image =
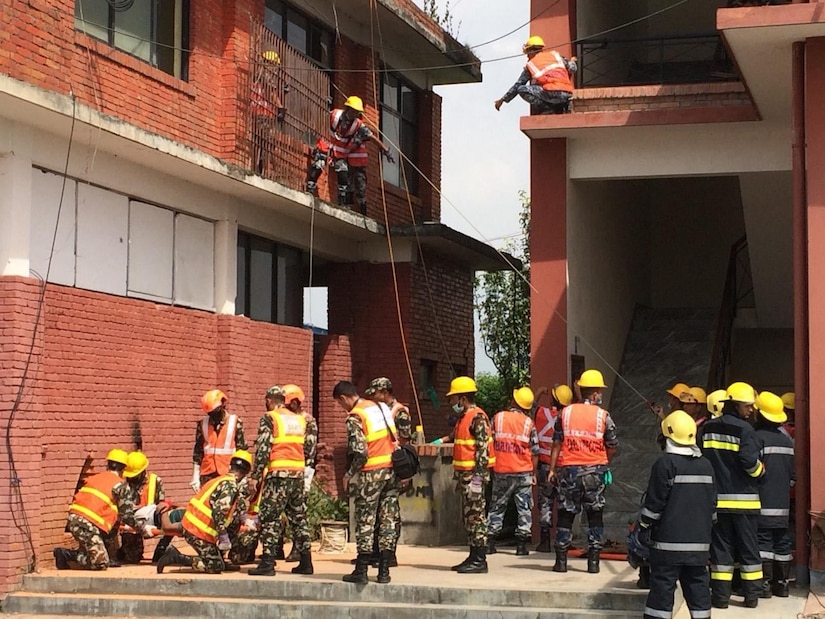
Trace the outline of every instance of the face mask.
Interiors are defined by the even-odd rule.
[[[597,406],[601,406],[603,402],[603,398],[601,394],[593,394],[590,399],[591,403],[597,405]]]
[[[461,415],[464,411],[464,410],[463,406],[459,403],[452,405],[452,407],[453,411],[457,414]]]

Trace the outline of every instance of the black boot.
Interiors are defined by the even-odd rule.
[[[488,573],[488,566],[486,560],[486,547],[476,547],[471,550],[471,561],[467,564],[457,570],[458,573],[465,574]]]
[[[644,590],[650,590],[650,567],[646,565],[642,565],[639,569],[639,579],[636,584],[637,589]]]
[[[466,558],[460,563],[456,565],[451,567],[451,570],[456,571],[464,567],[474,559],[475,551],[473,547],[470,547],[470,553],[467,558]]]
[[[747,608],[757,608],[759,601],[759,597],[745,597],[743,602],[743,606]]]
[[[390,563],[393,555],[392,551],[386,550],[381,552],[378,567],[378,571],[377,582],[381,584],[387,584],[391,581],[390,574]]]
[[[770,599],[772,595],[773,567],[773,561],[766,561],[762,563],[763,578],[761,582],[761,589],[759,595],[760,598],[765,599]]]
[[[556,560],[554,565],[552,569],[555,572],[563,573],[567,572],[567,550],[562,550],[556,549]]]
[[[592,548],[588,550],[587,569],[588,573],[600,573],[600,550]]]
[[[71,569],[70,562],[77,562],[78,551],[58,547],[53,550],[53,554],[55,561],[55,565],[58,570],[62,570]]]
[[[151,563],[156,564],[166,551],[169,547],[173,538],[172,536],[164,536],[158,543],[153,554]]]
[[[291,569],[291,573],[297,574],[310,575],[314,574],[314,570],[311,558],[311,551],[307,551],[303,553],[299,553],[299,564]]]
[[[548,530],[542,529],[540,533],[540,542],[535,549],[536,552],[547,553],[551,552],[550,531]]]
[[[772,587],[771,587],[773,595],[784,598],[789,596],[789,586],[788,579],[789,579],[791,563],[784,561],[775,561],[773,567],[773,576]]]
[[[529,551],[527,547],[528,541],[526,538],[517,538],[516,552],[516,556],[525,556],[529,555]]]
[[[277,561],[278,560],[285,560],[285,555],[283,547],[283,544],[277,544],[274,549],[273,560]]]
[[[298,549],[296,544],[293,542],[291,550],[289,554],[284,561],[289,562],[297,562],[301,560],[301,554]]]
[[[379,549],[378,542],[378,535],[377,530],[373,538],[374,539],[373,544],[372,553],[371,553],[369,566],[377,569],[379,562],[381,553]]]
[[[487,555],[491,555],[497,553],[496,543],[494,538],[490,538],[489,540],[488,538],[487,551]]]
[[[342,581],[357,584],[366,584],[368,581],[367,571],[369,566],[371,555],[370,553],[359,553],[353,572],[351,574],[343,576]]]
[[[166,566],[172,565],[191,566],[193,562],[193,558],[182,554],[174,546],[170,546],[157,562],[156,570],[158,574],[162,573]]]
[[[247,570],[247,575],[262,576],[275,576],[275,559],[273,555],[263,554],[257,567]]]

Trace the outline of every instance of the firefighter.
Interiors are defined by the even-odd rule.
[[[679,581],[692,618],[710,617],[711,607],[707,566],[717,497],[714,485],[714,469],[696,445],[697,428],[692,416],[678,409],[666,417],[661,424],[662,433],[666,438],[665,452],[656,462],[652,468],[640,515],[640,526],[637,530],[639,542],[649,548],[650,588],[644,612],[645,619],[669,619],[672,615],[675,585]]]
[[[682,404],[682,410],[690,415],[695,420],[698,429],[708,420],[707,411],[707,395],[704,389],[698,386],[688,387],[689,401]]]
[[[165,499],[165,493],[162,480],[157,474],[148,471],[149,461],[145,454],[140,451],[135,451],[128,454],[127,465],[123,476],[126,480],[132,493],[136,509],[152,505],[157,505]],[[139,532],[129,532],[123,531],[121,535],[121,546],[117,554],[118,560],[128,563],[138,563],[142,560],[144,549],[143,535]],[[172,541],[172,536],[164,536],[157,545],[152,562],[156,562]]]
[[[272,174],[272,161],[275,148],[274,137],[276,122],[283,122],[285,118],[285,111],[278,90],[278,72],[281,62],[279,55],[276,50],[264,50],[261,55],[262,61],[254,66],[254,76],[251,87],[250,108],[253,120],[252,143],[252,160],[255,170],[259,175],[268,176]]]
[[[237,415],[229,414],[226,410],[227,397],[222,391],[216,389],[206,392],[201,399],[201,406],[206,415],[196,425],[193,453],[193,474],[190,486],[196,494],[205,482],[228,473],[229,464],[236,450],[246,450],[247,446],[244,435],[242,422]]]
[[[759,488],[761,507],[758,523],[759,552],[762,560],[763,578],[760,597],[769,598],[773,595],[780,597],[789,597],[788,580],[792,558],[792,542],[789,532],[790,506],[790,490],[795,480],[794,465],[794,445],[791,439],[780,430],[781,426],[787,419],[781,398],[771,392],[761,392],[756,399],[755,406],[757,410],[756,433],[761,445],[761,455],[765,470],[765,476]]]
[[[571,76],[577,71],[576,56],[567,59],[554,50],[546,49],[543,39],[538,36],[530,36],[522,47],[522,52],[527,56],[528,61],[519,78],[503,97],[494,102],[494,107],[498,111],[504,103],[508,103],[518,95],[530,104],[534,114],[557,114],[570,113],[574,88]]]
[[[721,417],[724,401],[727,397],[725,389],[720,389],[708,394],[706,401],[706,406],[711,418]]]
[[[605,505],[604,490],[610,475],[608,465],[618,445],[615,424],[607,411],[601,408],[602,392],[606,387],[602,374],[597,370],[592,369],[584,371],[577,383],[584,401],[565,407],[556,421],[548,480],[557,482],[559,495],[559,511],[555,544],[556,556],[553,572],[567,572],[567,553],[572,540],[572,525],[575,517],[584,507],[588,520],[588,554],[587,567],[589,573],[598,573],[600,569],[600,552],[603,545],[603,510]]]
[[[495,540],[503,528],[504,515],[511,497],[514,498],[517,514],[516,555],[525,556],[529,554],[527,545],[530,541],[532,528],[533,488],[536,484],[536,474],[539,452],[538,438],[535,426],[529,415],[534,403],[534,393],[526,386],[513,390],[511,407],[494,415],[492,424],[496,458],[492,488],[492,495],[488,518],[488,554],[496,554]]]
[[[330,123],[333,163],[333,169],[336,173],[338,184],[338,205],[348,207],[348,194],[351,190],[355,196],[355,201],[360,213],[366,215],[367,202],[366,197],[368,155],[366,143],[372,141],[380,148],[382,153],[390,162],[394,162],[390,149],[370,130],[362,119],[364,108],[362,100],[356,96],[351,96],[346,99],[343,109],[335,109],[331,112]]]
[[[735,382],[727,388],[721,417],[712,418],[702,426],[701,447],[703,454],[713,464],[717,493],[717,509],[718,521],[713,530],[711,549],[711,581],[712,605],[716,608],[727,608],[731,594],[734,564],[739,563],[745,607],[757,608],[763,575],[757,536],[757,523],[760,512],[759,479],[766,473],[761,459],[758,437],[747,419],[751,416],[755,399],[755,390],[745,382]]]
[[[178,565],[192,567],[194,571],[216,574],[226,571],[231,567],[233,572],[239,570],[238,566],[230,566],[224,563],[222,552],[232,548],[227,529],[232,520],[239,493],[238,484],[249,474],[252,464],[252,456],[248,451],[238,450],[231,456],[227,474],[207,481],[198,493],[189,501],[182,521],[183,535],[188,544],[194,548],[197,553],[196,557],[184,555],[171,545],[157,563],[157,573],[163,573],[164,568],[169,565]]]
[[[784,433],[793,441],[795,437],[794,415],[795,411],[795,392],[786,392],[781,397],[784,411],[787,417],[787,421],[782,425],[780,429]]]
[[[559,413],[563,408],[571,404],[573,400],[573,393],[569,386],[562,384],[556,384],[550,392],[553,401],[550,407],[540,406],[536,408],[535,417],[535,424],[539,446],[538,483],[538,494],[540,533],[540,541],[535,550],[539,552],[547,553],[551,552],[551,536],[553,508],[557,492],[555,485],[548,481],[548,475],[552,451],[554,427]],[[537,400],[540,394],[541,388],[537,394]]]

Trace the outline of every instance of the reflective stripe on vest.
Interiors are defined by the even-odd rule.
[[[553,91],[562,91],[573,92],[574,88],[564,60],[560,54],[551,50],[543,50],[528,61],[525,67],[531,77],[531,84],[540,85],[544,90]]]
[[[351,414],[357,415],[361,420],[367,444],[368,458],[362,470],[370,470],[388,468],[392,468],[392,454],[395,448],[389,430],[395,434],[395,425],[391,418],[385,420],[385,415],[377,404],[372,404],[362,408],[357,406],[351,410]]]
[[[654,541],[652,548],[663,551],[678,552],[705,552],[710,550],[710,543],[690,543],[664,542]]]
[[[710,449],[733,451],[739,452],[741,441],[739,437],[733,435],[711,432],[709,432],[703,435],[703,448]]]
[[[595,405],[584,403],[577,403],[565,407],[561,413],[564,439],[562,443],[560,458],[562,458],[561,465],[566,466],[585,466],[602,465],[608,463],[606,448],[604,444],[604,433],[606,425],[607,412]]]
[[[469,471],[475,469],[476,442],[471,432],[471,423],[479,413],[483,415],[489,430],[489,419],[484,411],[478,407],[474,407],[464,413],[456,426],[454,444],[453,461],[454,469]],[[494,468],[496,461],[495,448],[492,437],[488,434],[488,468]]]
[[[302,415],[297,415],[290,412],[280,412],[287,409],[276,409],[268,413],[273,423],[273,434],[271,440],[271,447],[267,471],[303,471],[305,467],[304,445],[306,430],[306,421]]]
[[[157,482],[158,476],[153,473],[149,473],[146,482],[142,487],[138,507],[140,507],[155,503],[157,488]]]
[[[536,414],[536,425],[539,447],[539,461],[549,464],[551,460],[551,456],[555,423],[558,412],[547,407],[538,407]]]
[[[493,419],[496,460],[493,471],[501,474],[533,472],[532,454],[530,448],[530,435],[533,428],[533,421],[521,412],[509,410],[497,413]]]
[[[124,481],[113,471],[104,471],[87,479],[84,486],[75,494],[69,511],[86,519],[91,522],[105,533],[109,533],[118,519],[118,507],[114,501],[113,488]]]
[[[189,500],[182,522],[183,529],[198,538],[213,544],[217,542],[218,533],[212,518],[212,509],[209,503],[210,497],[219,484],[228,480],[235,480],[234,476],[225,475],[209,481],[200,491],[197,495]],[[226,516],[225,525],[231,521],[231,508],[230,513]]]
[[[717,497],[717,510],[761,510],[761,502],[758,494],[719,494]]]
[[[349,163],[355,166],[366,166],[368,154],[366,144],[362,143],[357,146],[353,146],[352,141],[360,129],[363,125],[363,121],[357,118],[351,121],[348,127],[342,132],[338,131],[340,126],[341,128],[344,111],[340,109],[336,109],[331,112],[330,118],[331,140],[333,151],[333,158],[338,159],[342,159],[346,158]]]
[[[216,433],[214,426],[209,423],[209,415],[205,416],[201,423],[201,430],[204,441],[204,456],[201,463],[200,475],[207,475],[217,472],[220,476],[228,473],[231,458],[235,451],[235,433],[237,422],[237,416],[233,414],[228,416],[221,428],[220,433]]]

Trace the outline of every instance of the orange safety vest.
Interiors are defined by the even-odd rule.
[[[539,461],[550,465],[552,449],[554,430],[558,412],[556,408],[539,407],[536,412],[536,419],[535,423],[538,437],[539,447]]]
[[[533,421],[523,413],[511,410],[499,411],[493,418],[494,438],[496,456],[494,472],[502,474],[526,473],[534,471],[530,446],[530,436],[534,426]]]
[[[358,132],[365,125],[361,119],[356,118],[344,129],[342,120],[344,111],[340,109],[336,109],[331,112],[330,125],[332,136],[333,159],[346,159],[349,165],[356,167],[365,167],[368,163],[368,154],[366,144],[362,143],[355,147],[352,143]]]
[[[120,476],[111,471],[105,471],[89,477],[83,486],[74,496],[69,512],[82,517],[89,521],[107,534],[111,531],[118,519],[118,507],[114,500],[113,489],[119,484],[124,482]]]
[[[546,91],[560,91],[573,92],[574,88],[562,56],[554,50],[542,50],[526,64],[525,69],[530,73],[531,83],[539,85]]]
[[[305,467],[304,445],[306,432],[306,419],[301,415],[297,415],[285,409],[276,409],[268,413],[273,422],[273,432],[271,440],[271,447],[267,472],[274,471],[303,471]]]
[[[220,433],[216,433],[215,428],[209,421],[208,415],[201,420],[201,430],[204,441],[204,455],[201,463],[200,476],[209,475],[216,472],[220,475],[227,475],[231,459],[236,449],[235,444],[235,433],[237,422],[237,415],[229,415],[222,426]]]
[[[392,415],[393,423],[395,423],[397,415],[400,410],[408,410],[408,407],[397,401],[393,405],[391,411]],[[396,435],[399,444],[406,444],[410,442],[410,440]]]
[[[478,407],[474,407],[464,413],[455,428],[455,434],[453,456],[454,470],[471,471],[475,468],[475,455],[476,451],[475,440],[471,432],[471,423],[478,413],[482,414],[489,425],[489,419],[484,411]],[[493,468],[496,462],[496,454],[492,436],[488,436],[488,468]]]
[[[220,483],[230,480],[235,481],[234,475],[225,475],[209,481],[203,486],[198,494],[189,501],[182,522],[183,529],[198,538],[212,544],[217,542],[218,533],[212,518],[212,508],[210,504],[210,497]],[[231,523],[234,502],[225,519],[225,525]]]
[[[366,471],[392,467],[392,456],[395,446],[390,436],[390,429],[395,436],[396,432],[394,423],[391,418],[387,421],[384,414],[378,405],[372,404],[362,408],[357,406],[349,413],[353,415],[357,415],[361,420],[367,442],[368,458],[362,470]]]
[[[141,489],[138,507],[142,507],[150,504],[154,504],[156,497],[158,476],[153,473],[149,473],[146,480]]]
[[[564,436],[557,466],[585,466],[602,465],[608,463],[606,448],[604,444],[604,434],[608,412],[595,405],[584,403],[577,403],[566,407],[561,411],[562,428]]]

